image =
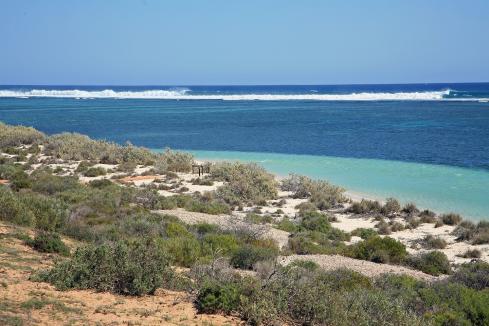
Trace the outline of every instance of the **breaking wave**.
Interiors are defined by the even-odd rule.
[[[176,89],[162,90],[126,91],[116,91],[111,89],[101,90],[50,90],[42,89],[20,90],[0,90],[0,97],[5,97],[28,98],[35,97],[64,98],[87,99],[153,99],[176,100],[218,100],[241,101],[279,101],[300,100],[323,101],[420,101],[461,100],[482,100],[475,98],[469,98],[462,99],[455,97],[449,97],[451,90],[437,91],[411,92],[363,92],[344,94],[323,94],[315,92],[303,94],[256,94],[252,93],[242,94],[192,94],[190,89],[182,88],[174,88]]]

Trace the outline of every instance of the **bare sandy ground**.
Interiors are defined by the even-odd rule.
[[[12,324],[35,325],[242,325],[242,321],[234,317],[217,315],[198,314],[193,304],[193,297],[187,293],[162,290],[158,290],[154,296],[135,297],[123,296],[84,290],[58,291],[46,283],[33,282],[28,279],[36,270],[49,268],[56,259],[55,255],[41,254],[24,245],[21,241],[9,236],[17,231],[19,227],[13,227],[0,223],[0,325]]]

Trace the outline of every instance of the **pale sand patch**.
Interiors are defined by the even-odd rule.
[[[368,261],[359,260],[347,257],[336,255],[292,255],[290,256],[281,256],[277,259],[279,263],[285,266],[296,260],[312,261],[318,264],[323,269],[328,271],[343,268],[350,269],[366,276],[375,278],[381,276],[382,274],[389,273],[400,275],[408,275],[413,277],[419,279],[431,282],[445,277],[437,277],[415,270],[413,270],[407,267],[387,264],[380,264]]]
[[[332,223],[332,226],[346,232],[350,232],[358,228],[371,228],[373,229],[378,222],[372,218],[354,217],[350,214],[343,214],[337,213],[333,215],[337,218],[337,221]]]

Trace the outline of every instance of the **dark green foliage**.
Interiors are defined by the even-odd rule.
[[[489,288],[489,264],[480,260],[475,262],[467,263],[460,266],[453,274],[450,279],[450,281],[462,284],[470,288],[477,290],[483,290]]]
[[[287,232],[294,233],[298,231],[298,227],[296,223],[292,222],[289,218],[285,217],[280,221],[280,222],[276,224],[276,228]]]
[[[402,263],[407,256],[407,252],[405,246],[400,242],[389,237],[384,237],[374,236],[350,246],[348,253],[351,257],[380,263]]]
[[[433,320],[436,325],[486,325],[489,318],[489,292],[485,291],[476,291],[459,284],[453,283],[435,283],[432,287],[421,289],[419,295],[425,306],[430,308],[426,314],[429,318]]]
[[[446,255],[439,251],[430,251],[432,252],[423,253],[417,256],[412,256],[407,259],[407,264],[414,268],[422,271],[428,274],[437,276],[441,274],[451,274],[451,269],[450,264]]]
[[[165,280],[170,275],[167,254],[152,241],[148,240],[129,242],[117,242],[113,244],[105,244],[98,246],[89,245],[77,249],[71,259],[59,262],[50,270],[39,275],[40,280],[49,282],[61,290],[74,289],[94,289],[98,291],[107,291],[119,294],[136,295],[153,294],[156,289],[164,284]]]
[[[215,256],[213,255],[225,256],[229,255],[236,251],[239,247],[238,239],[234,235],[230,234],[207,234],[203,237],[202,244],[203,255],[208,255]]]
[[[370,238],[370,237],[378,235],[377,231],[373,229],[369,228],[358,228],[354,230],[351,233],[352,236],[357,236],[365,240],[366,239]]]
[[[235,283],[223,284],[219,284],[215,282],[206,282],[199,290],[196,301],[197,310],[201,313],[217,313],[219,312],[230,313],[238,310],[240,302],[240,289],[239,285]]]
[[[246,244],[237,249],[232,256],[230,261],[233,266],[237,268],[246,269],[252,269],[257,262],[262,261],[272,260],[276,258],[278,254],[278,248],[274,247],[265,246],[265,247]]]
[[[42,232],[37,232],[36,236],[31,240],[27,241],[27,244],[36,250],[40,252],[51,253],[57,253],[66,256],[68,256],[70,252],[69,249],[60,238],[59,234],[51,232],[46,232],[40,231]]]
[[[103,175],[104,175],[108,172],[102,167],[91,167],[84,172],[84,175],[87,177],[95,177]]]
[[[32,190],[46,195],[53,195],[62,192],[70,190],[76,190],[82,188],[77,178],[68,176],[65,177],[57,176],[51,174],[43,171],[39,172],[33,173],[33,181]]]
[[[62,201],[56,198],[28,192],[23,193],[19,194],[19,198],[25,207],[31,211],[35,218],[34,226],[39,229],[49,231],[59,231],[64,225],[68,215],[68,206]]]
[[[286,266],[286,269],[288,269],[296,267],[302,268],[308,271],[315,271],[319,269],[320,267],[318,264],[312,261],[308,260],[302,260],[298,259],[300,260],[295,260]]]
[[[31,226],[35,226],[35,216],[15,194],[9,189],[3,186],[0,186],[0,219],[16,224],[20,225]]]
[[[101,189],[102,188],[108,187],[113,185],[113,182],[107,179],[100,179],[98,180],[93,180],[88,183],[89,186],[95,188]]]

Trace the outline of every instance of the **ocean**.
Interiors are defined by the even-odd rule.
[[[167,147],[191,151],[199,158],[256,161],[277,174],[299,173],[329,180],[351,191],[380,199],[393,196],[404,202],[414,201],[421,207],[434,209],[439,212],[458,212],[472,219],[489,219],[489,83],[466,84],[353,85],[247,86],[0,86],[0,122],[29,125],[49,134],[67,131],[83,133],[95,138],[123,143],[127,142],[157,150]]]

